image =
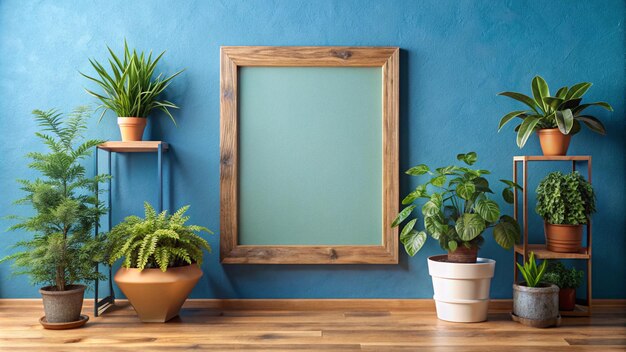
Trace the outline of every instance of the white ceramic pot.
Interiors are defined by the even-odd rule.
[[[432,278],[436,305],[437,317],[442,320],[454,322],[480,322],[486,320],[489,300],[490,282],[495,270],[495,261],[491,259],[478,258],[476,263],[453,263],[442,261],[446,259],[447,255],[429,256],[428,261],[429,274]]]

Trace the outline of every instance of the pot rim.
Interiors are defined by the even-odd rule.
[[[154,272],[158,271],[164,273],[170,272],[170,271],[187,269],[195,266],[196,267],[200,268],[200,266],[196,263],[192,263],[194,264],[190,264],[182,266],[172,267],[168,267],[165,272],[164,272],[159,268],[145,268],[141,270],[138,268],[131,268],[121,267],[117,270],[123,270],[134,271],[143,272],[147,271],[150,272]]]
[[[570,225],[572,224],[553,224],[545,220],[544,219],[544,224],[551,226],[562,227],[581,227],[585,225],[587,224]]]
[[[51,289],[57,287],[53,285],[42,287],[39,290],[40,294],[45,295],[56,295],[60,296],[63,295],[67,295],[85,291],[87,287],[86,285],[76,284],[71,284],[73,285],[68,285],[66,286],[71,288],[63,291],[53,290]]]
[[[433,255],[435,256],[430,256],[427,258],[429,262],[431,262],[443,265],[451,265],[474,266],[482,266],[495,265],[496,261],[492,259],[487,258],[477,257],[477,261],[474,263],[460,263],[443,261],[435,260],[438,258],[447,258],[447,255]]]
[[[558,293],[560,289],[559,288],[559,287],[553,284],[549,284],[548,286],[535,287],[531,287],[525,286],[520,284],[525,282],[519,282],[521,283],[519,284],[515,283],[513,285],[513,289],[517,291],[533,293]]]
[[[558,129],[560,128],[544,128],[540,129],[537,129],[536,132],[538,134],[556,134],[557,132],[565,136],[572,136],[569,134],[564,134]]]

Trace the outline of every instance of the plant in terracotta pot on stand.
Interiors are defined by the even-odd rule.
[[[559,287],[559,309],[565,311],[571,311],[575,309],[576,301],[576,290],[582,283],[584,273],[582,270],[578,270],[575,268],[567,269],[562,263],[557,261],[549,264],[544,278],[544,282],[553,284]]]
[[[102,111],[100,120],[108,109],[117,114],[122,141],[141,141],[149,114],[156,109],[163,112],[176,124],[175,120],[169,110],[179,108],[173,103],[166,100],[161,100],[160,96],[169,85],[174,77],[180,74],[183,70],[179,71],[168,77],[159,74],[154,78],[156,66],[165,52],[163,52],[153,59],[151,51],[148,55],[143,52],[138,54],[135,50],[130,50],[125,41],[123,56],[118,56],[109,48],[110,57],[109,62],[110,72],[96,60],[89,60],[97,74],[97,78],[80,73],[85,77],[94,82],[104,91],[100,93],[86,89],[89,94],[97,98],[102,103],[99,107]]]
[[[32,232],[34,237],[16,242],[15,247],[25,249],[3,258],[0,262],[13,260],[17,274],[29,275],[33,284],[43,286],[40,290],[46,315],[39,320],[46,329],[64,329],[83,326],[89,316],[81,315],[84,293],[87,284],[98,278],[103,279],[95,269],[97,262],[103,259],[103,242],[93,237],[92,231],[98,219],[106,210],[96,197],[97,185],[108,178],[102,174],[92,178],[86,177],[86,169],[81,163],[101,141],[95,140],[81,141],[81,135],[86,127],[85,119],[90,114],[86,108],[77,108],[68,119],[55,110],[45,111],[35,110],[33,114],[42,131],[35,134],[49,150],[45,152],[32,152],[26,155],[31,160],[29,167],[43,176],[32,180],[18,180],[26,195],[15,204],[31,205],[35,211],[33,215],[26,217],[12,216],[20,222],[12,226],[11,230]]]
[[[544,282],[544,275],[546,272],[547,261],[544,260],[540,266],[536,265],[534,254],[535,253],[531,252],[528,260],[523,266],[518,263],[516,263],[525,281],[513,284],[513,310],[512,319],[528,326],[544,328],[552,326],[559,325],[560,321],[559,310],[559,289],[556,285]]]
[[[544,228],[546,237],[547,249],[554,252],[571,253],[578,253],[582,246],[583,225],[590,221],[589,216],[595,212],[595,196],[592,186],[577,172],[565,174],[557,171],[549,174],[541,181],[537,189],[537,200],[536,211],[544,220]]]
[[[109,263],[113,265],[118,259],[122,259],[122,266],[115,275],[114,280],[133,306],[142,322],[165,322],[178,315],[180,309],[188,296],[203,274],[199,265],[202,264],[203,250],[211,250],[208,242],[196,233],[201,232],[212,233],[207,228],[195,225],[185,225],[189,218],[185,213],[190,206],[183,207],[169,216],[165,211],[159,214],[146,202],[145,207],[145,218],[130,216],[111,230],[107,236],[107,250]]]
[[[413,256],[421,249],[430,234],[448,254],[428,257],[429,272],[432,277],[438,319],[456,322],[477,322],[486,320],[489,299],[490,281],[494,274],[495,260],[477,257],[478,250],[484,240],[483,233],[489,228],[493,228],[493,237],[498,244],[507,249],[511,248],[521,235],[519,225],[512,217],[501,214],[498,204],[488,197],[492,192],[489,182],[484,176],[490,174],[488,170],[468,168],[478,160],[475,152],[459,154],[456,159],[463,161],[467,166],[447,166],[432,170],[427,166],[422,164],[409,169],[406,173],[413,176],[429,175],[430,179],[417,187],[403,199],[402,203],[408,206],[402,210],[391,225],[395,227],[406,221],[401,232],[400,239],[409,255]],[[419,199],[426,200],[421,209],[425,230],[421,231],[416,230],[417,217],[410,218]],[[507,186],[503,191],[503,196],[507,202],[512,202],[513,194],[512,188],[519,186],[509,180],[500,180]]]
[[[513,111],[502,117],[499,124],[498,131],[506,124],[517,117],[521,123],[514,129],[517,133],[517,145],[522,148],[532,133],[536,132],[540,140],[540,144],[544,155],[548,156],[561,155],[566,155],[570,142],[571,136],[579,132],[581,128],[581,122],[593,131],[605,135],[606,131],[604,126],[597,117],[584,113],[587,108],[593,106],[600,106],[609,111],[613,111],[612,107],[606,102],[596,102],[582,104],[582,97],[593,84],[586,82],[579,83],[569,87],[562,87],[556,92],[555,96],[551,96],[548,85],[542,77],[536,76],[531,82],[532,97],[517,92],[503,92],[499,94],[522,102],[529,109]]]

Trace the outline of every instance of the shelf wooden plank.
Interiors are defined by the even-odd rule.
[[[168,150],[168,145],[166,142],[158,141],[130,141],[126,142],[118,141],[109,141],[99,145],[98,148],[104,150],[112,152],[132,153],[133,152],[158,152],[158,145],[161,144],[164,151]]]
[[[575,155],[553,156],[528,156],[514,156],[514,161],[591,161],[591,155]]]
[[[562,253],[550,251],[547,249],[545,244],[528,244],[527,249],[527,253],[534,252],[536,258],[539,259],[590,259],[591,257],[586,247],[581,249],[579,253]],[[516,253],[523,254],[523,245],[517,243],[514,248]]]

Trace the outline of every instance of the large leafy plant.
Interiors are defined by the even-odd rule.
[[[479,247],[484,241],[482,234],[488,228],[493,227],[493,237],[499,245],[508,249],[518,240],[520,233],[519,225],[511,216],[501,214],[498,203],[488,198],[492,192],[489,182],[484,176],[490,174],[488,170],[468,168],[477,161],[477,153],[472,152],[465,154],[458,154],[457,159],[464,162],[467,166],[451,166],[441,167],[434,170],[423,164],[411,168],[405,173],[412,176],[428,175],[430,179],[417,187],[403,199],[402,204],[407,206],[400,212],[392,224],[394,228],[408,219],[401,232],[400,239],[409,255],[414,256],[422,247],[429,235],[439,242],[443,249],[454,252],[460,245],[468,248]],[[416,227],[417,217],[411,217],[419,199],[427,199],[421,209],[424,220],[425,231],[418,231]],[[513,202],[513,189],[519,186],[511,181],[501,180],[506,185],[502,194],[506,202]]]
[[[575,268],[567,269],[562,263],[557,261],[549,264],[544,277],[545,282],[557,285],[560,289],[565,289],[569,288],[574,289],[578,288],[582,284],[583,276],[584,274],[582,270],[578,270]]]
[[[518,268],[525,280],[526,286],[531,287],[537,287],[543,280],[546,269],[548,262],[544,260],[541,265],[537,266],[535,259],[534,252],[531,252],[528,260],[523,266],[517,262],[516,264]]]
[[[135,216],[129,216],[124,221],[113,228],[107,236],[108,248],[108,261],[111,265],[119,259],[123,258],[122,266],[128,268],[137,268],[141,270],[148,268],[159,268],[164,272],[170,267],[177,267],[195,263],[201,264],[203,259],[203,249],[210,251],[210,247],[207,241],[195,233],[202,232],[212,233],[209,229],[196,225],[185,225],[190,218],[184,214],[190,206],[184,206],[169,216],[165,210],[158,214],[150,204],[145,202],[145,219]]]
[[[584,110],[591,106],[600,106],[609,111],[613,111],[612,107],[606,102],[597,102],[581,104],[584,95],[592,84],[587,82],[578,83],[570,87],[562,87],[551,97],[548,85],[542,77],[536,75],[531,82],[532,97],[517,92],[502,92],[498,95],[506,96],[521,102],[526,105],[529,109],[513,111],[503,116],[500,121],[498,131],[509,122],[517,117],[522,121],[516,126],[517,138],[517,145],[522,148],[532,133],[538,129],[558,128],[564,134],[575,134],[579,132],[581,127],[581,122],[595,132],[606,135],[606,129],[599,119],[591,115],[583,114]]]
[[[97,261],[102,259],[103,251],[102,242],[94,238],[92,231],[99,218],[106,210],[102,203],[97,199],[98,184],[108,178],[104,174],[90,178],[86,176],[86,169],[81,163],[101,141],[95,140],[80,141],[82,132],[86,129],[86,119],[90,112],[85,107],[76,109],[65,121],[62,114],[54,110],[45,111],[37,110],[33,111],[34,117],[43,130],[35,134],[48,148],[48,152],[31,152],[26,155],[31,160],[29,167],[43,176],[34,180],[18,180],[26,195],[14,203],[33,206],[34,214],[27,217],[10,216],[19,221],[10,230],[24,230],[34,233],[33,238],[17,242],[14,247],[23,249],[4,258],[0,261],[14,260],[15,273],[29,275],[33,284],[38,284],[54,286],[57,291],[64,291],[70,284],[85,283],[100,277],[95,268]]]
[[[585,180],[578,172],[574,172],[566,174],[557,171],[549,174],[541,181],[537,189],[537,199],[536,212],[546,221],[551,224],[562,224],[573,225],[586,224],[590,215],[595,212],[595,197],[593,189],[590,183]]]
[[[177,109],[176,105],[170,101],[158,99],[160,95],[169,85],[174,77],[180,74],[183,70],[179,71],[168,77],[160,74],[153,78],[157,64],[165,52],[163,52],[153,59],[152,52],[146,55],[143,51],[138,54],[135,50],[130,50],[125,40],[123,56],[119,57],[107,46],[110,56],[107,63],[110,68],[110,74],[104,65],[95,60],[89,60],[98,77],[94,77],[81,73],[85,77],[94,82],[104,90],[102,94],[86,89],[89,94],[99,99],[101,103],[99,107],[102,111],[100,118],[101,120],[107,110],[113,111],[120,117],[147,117],[153,109],[162,110],[175,124],[176,122],[169,110],[170,108]]]

